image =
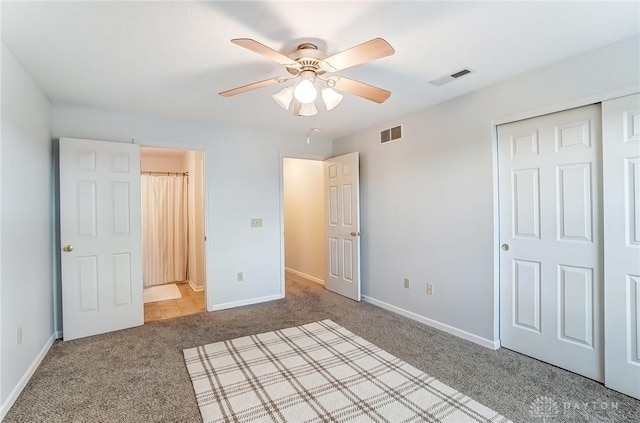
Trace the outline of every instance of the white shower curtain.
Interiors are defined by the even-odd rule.
[[[188,267],[188,235],[187,192],[187,176],[182,174],[141,174],[142,206],[143,270],[144,287],[146,287],[187,280]]]

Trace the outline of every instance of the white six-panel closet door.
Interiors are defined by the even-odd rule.
[[[603,131],[604,254],[605,272],[605,386],[640,399],[640,93],[611,100],[602,103]]]
[[[601,153],[601,114],[599,105],[592,105],[498,126],[500,221],[500,333],[502,346],[600,381],[604,379],[603,361],[602,280]]]

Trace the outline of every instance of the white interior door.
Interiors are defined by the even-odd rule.
[[[143,321],[140,214],[140,151],[138,145],[78,139],[60,138],[60,204],[61,256],[63,314],[63,337],[68,340],[140,325]]]
[[[605,267],[605,385],[611,388],[640,399],[640,94],[636,94],[602,103],[603,129],[603,171]]]
[[[325,160],[325,180],[327,215],[327,257],[326,288],[332,291],[357,301],[361,300],[360,277],[360,250],[359,187],[359,154],[355,152]]]
[[[500,263],[500,345],[602,382],[603,380],[603,316],[601,185],[601,125],[600,104],[498,126],[501,258]]]

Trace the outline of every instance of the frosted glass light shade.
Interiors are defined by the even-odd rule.
[[[277,93],[272,96],[273,100],[281,107],[286,110],[288,110],[294,94],[293,89],[289,87],[285,87]]]
[[[343,96],[331,88],[324,88],[322,91],[322,97],[325,104],[327,108],[327,110],[331,110],[337,106],[342,100]]]
[[[299,115],[304,116],[313,116],[317,114],[318,112],[317,107],[316,109],[315,103],[311,102],[310,103],[302,104],[300,110]]]
[[[305,79],[300,82],[294,89],[294,96],[300,103],[305,104],[311,103],[315,100],[317,96],[317,92],[313,84],[310,80]]]

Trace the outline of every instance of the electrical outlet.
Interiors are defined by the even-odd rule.
[[[252,218],[251,221],[251,227],[254,228],[262,227],[262,218]]]
[[[408,278],[404,278],[404,288],[409,289],[410,287],[410,279]]]
[[[21,345],[21,344],[23,340],[23,331],[22,327],[19,327],[17,330],[17,345]]]
[[[237,275],[237,281],[243,281],[243,272],[238,272]]]
[[[429,283],[428,283],[426,287],[426,293],[429,295],[434,295],[434,288],[433,284]]]

